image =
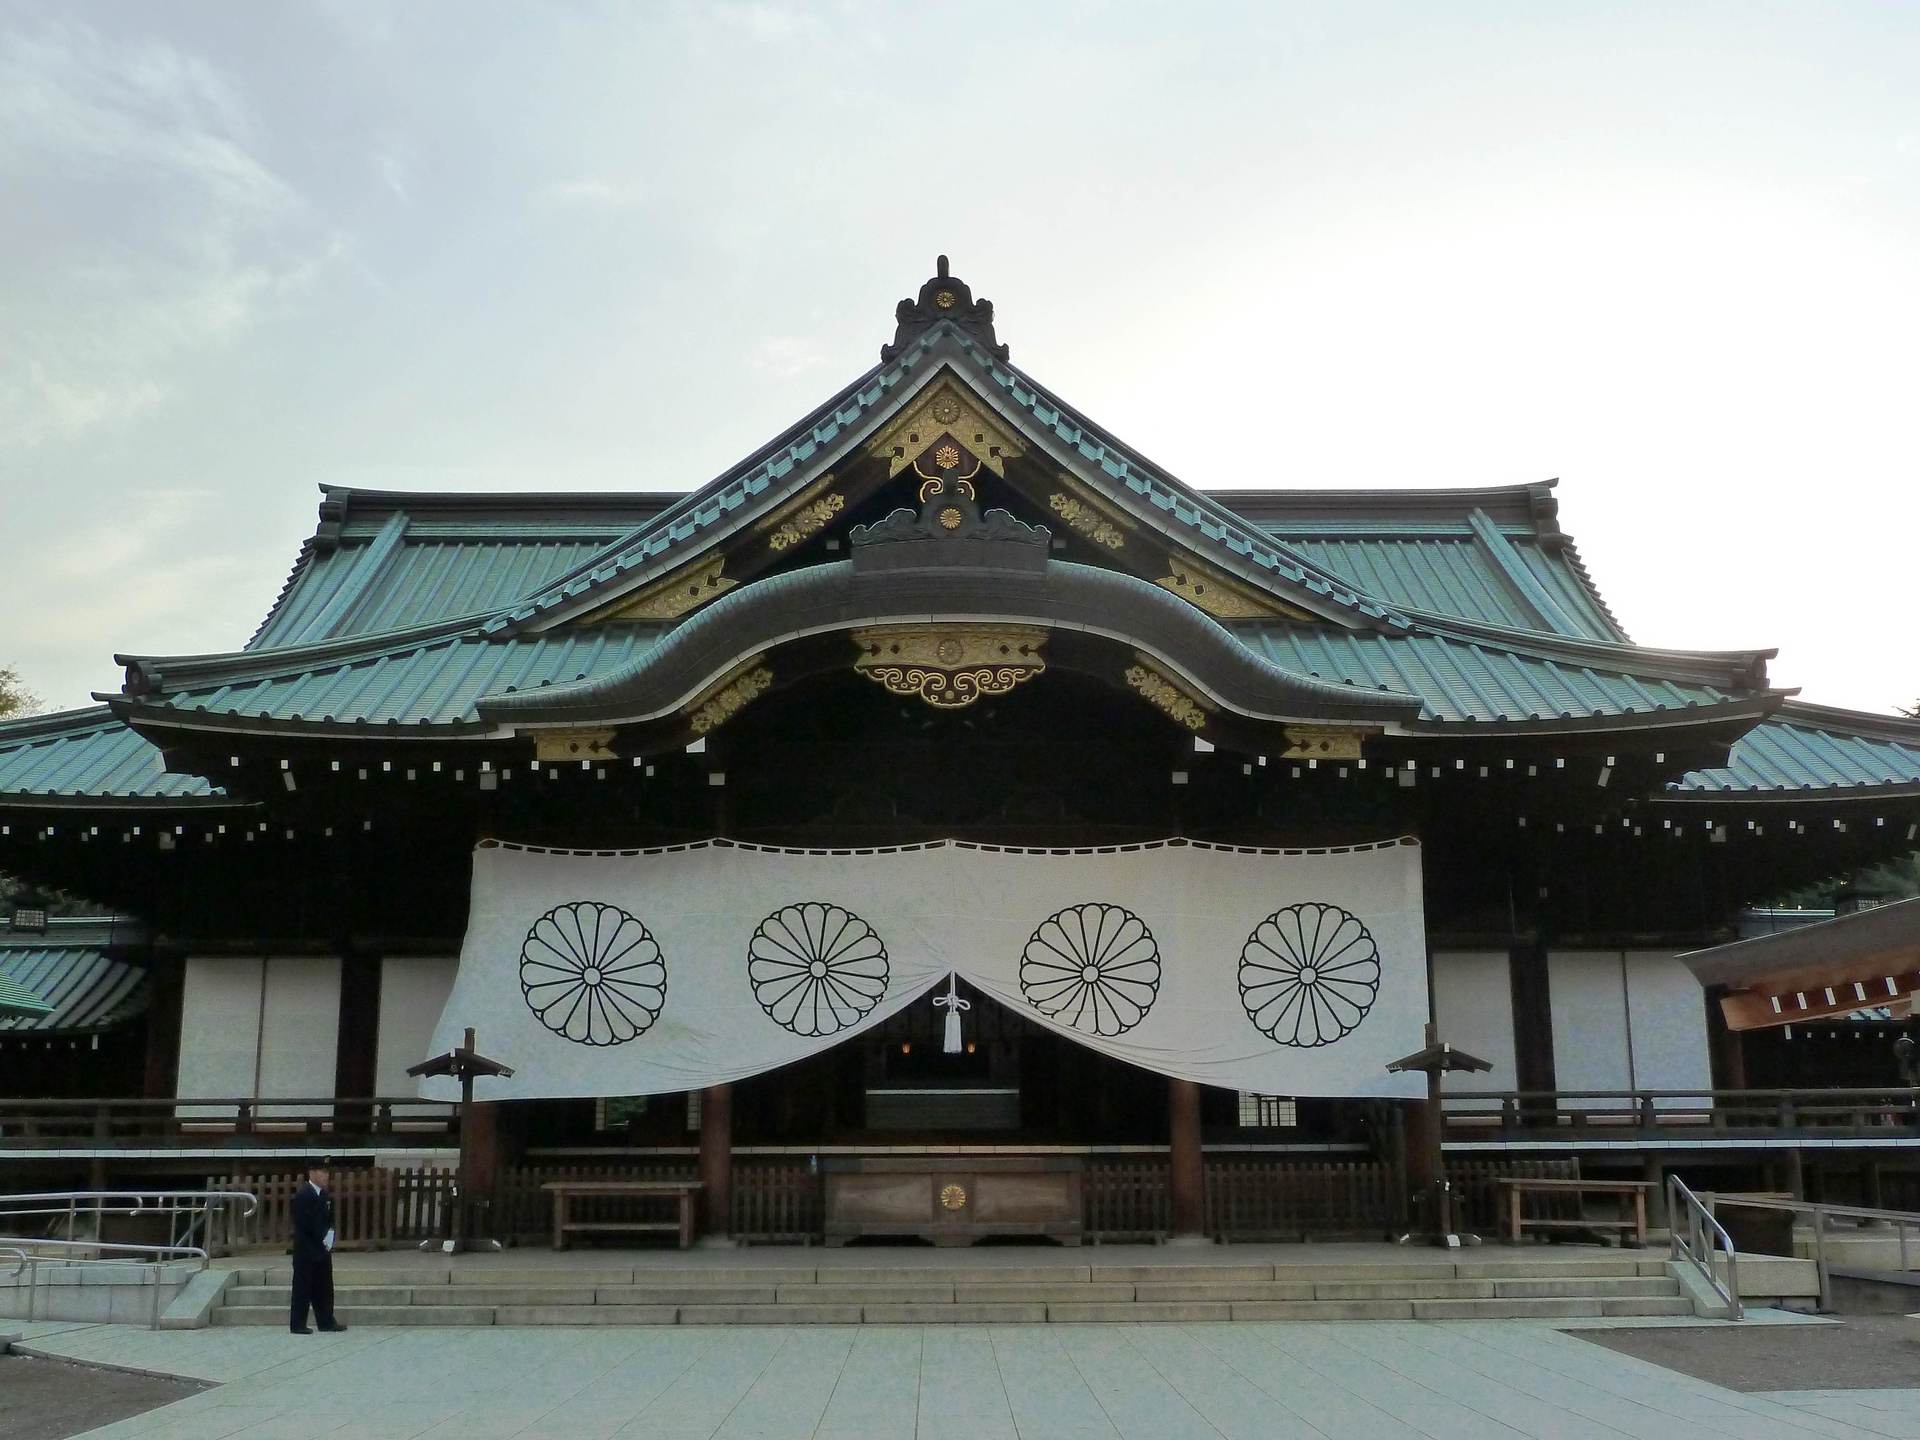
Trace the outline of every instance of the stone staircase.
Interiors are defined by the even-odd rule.
[[[432,1325],[446,1326],[1130,1322],[1465,1319],[1692,1315],[1695,1309],[1658,1257],[1597,1254],[1569,1260],[1560,1251],[1551,1262],[1523,1257],[1407,1259],[1384,1263],[1003,1263],[883,1265],[542,1265],[416,1263],[357,1266],[346,1258],[336,1268],[336,1313],[347,1326]],[[238,1271],[210,1320],[216,1325],[285,1325],[291,1270],[279,1267]]]

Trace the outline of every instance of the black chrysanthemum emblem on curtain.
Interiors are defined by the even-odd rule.
[[[1023,949],[1019,977],[1022,994],[1039,1013],[1084,1033],[1107,1037],[1121,1035],[1141,1021],[1153,1004],[1160,982],[1159,953],[1154,935],[1138,916],[1121,906],[1094,902],[1068,907],[1051,916],[1038,927]]]
[[[840,906],[818,901],[783,907],[766,918],[755,931],[748,948],[748,976],[756,1000],[771,1019],[796,1035],[811,1037],[830,1035],[849,1027],[871,1012],[886,992],[890,975],[887,949],[868,922]]]
[[[1355,915],[1334,905],[1306,903],[1287,907],[1265,918],[1244,944],[1239,969],[1239,987],[1243,1004],[1254,1025],[1280,1045],[1308,1048],[1330,1045],[1355,1029],[1367,1015],[1379,990],[1381,970],[1378,948],[1366,926]]]
[[[620,1045],[644,1033],[658,1017],[666,996],[666,963],[657,942],[642,922],[624,910],[600,902],[580,901],[559,906],[543,915],[529,930],[521,951],[520,978],[526,1004],[548,1029],[570,1041],[591,1046]]]

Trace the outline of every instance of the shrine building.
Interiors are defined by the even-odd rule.
[[[241,648],[216,655],[118,655],[125,682],[88,709],[0,723],[0,873],[93,904],[99,919],[47,919],[24,901],[0,935],[0,1164],[16,1184],[262,1175],[329,1153],[342,1168],[450,1165],[449,1091],[406,1072],[468,1031],[514,1075],[481,1081],[471,1119],[478,1185],[543,1173],[700,1174],[707,1236],[839,1240],[922,1233],[920,1183],[962,1174],[954,1237],[1367,1232],[1402,1224],[1423,1167],[1409,1136],[1441,1124],[1447,1168],[1465,1178],[1543,1163],[1787,1185],[1863,1200],[1918,1173],[1892,1053],[1920,968],[1889,934],[1860,975],[1795,970],[1798,1002],[1750,989],[1756,961],[1696,974],[1680,957],[1748,935],[1782,895],[1914,851],[1920,831],[1920,721],[1821,707],[1770,681],[1771,650],[1701,651],[1629,639],[1561,521],[1553,482],[1470,489],[1202,489],[1165,471],[1015,365],[992,312],[940,259],[864,373],[716,478],[689,492],[402,493],[327,487],[280,595]],[[1420,1047],[1428,1026],[1492,1070],[1449,1077],[1444,1118],[1388,1062]],[[1846,1089],[1858,1098],[1824,1129],[1779,1096]],[[1700,536],[1701,576],[1742,561]]]

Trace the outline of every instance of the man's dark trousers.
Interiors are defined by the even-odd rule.
[[[325,1246],[325,1235],[333,1226],[331,1196],[303,1181],[293,1197],[293,1271],[290,1328],[297,1331],[306,1328],[309,1308],[323,1331],[335,1326],[331,1254]]]

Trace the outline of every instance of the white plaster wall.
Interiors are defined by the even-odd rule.
[[[1628,1055],[1628,1025],[1623,958],[1620,951],[1567,951],[1548,954],[1548,973],[1556,1081],[1558,1090],[1624,1090],[1633,1088]]]
[[[259,1096],[263,1099],[286,1097],[332,1097],[336,1086],[342,962],[339,957],[276,957],[267,961],[261,1031]],[[298,1108],[272,1107],[264,1113],[281,1114],[298,1113]]]
[[[406,1075],[407,1067],[427,1058],[433,1031],[453,985],[458,963],[455,957],[407,958],[385,957],[381,967],[381,994],[376,1055],[376,1091],[381,1097],[416,1094],[418,1082]]]
[[[257,957],[188,957],[184,968],[177,1093],[180,1097],[252,1097],[255,1091],[264,962]]]
[[[1443,1077],[1443,1092],[1517,1089],[1515,1036],[1508,952],[1502,951],[1443,952],[1433,955],[1433,980],[1435,1015],[1440,1039],[1493,1063],[1493,1071],[1473,1074],[1451,1073]]]
[[[331,1097],[336,1079],[341,963],[337,957],[200,957],[187,959],[183,980],[181,1036],[177,1094],[184,1098]],[[295,1113],[283,1108],[270,1113]]]
[[[1635,1088],[1711,1089],[1712,1075],[1703,988],[1677,959],[1669,952],[1627,952],[1626,961]]]

